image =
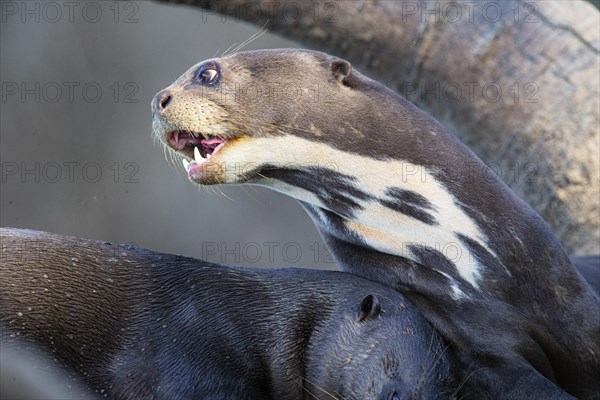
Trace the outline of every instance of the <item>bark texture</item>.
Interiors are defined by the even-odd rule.
[[[176,2],[198,6],[231,19],[247,21],[262,26],[268,21],[268,29],[299,42],[310,48],[327,52],[348,59],[359,70],[391,87],[451,129],[503,178],[505,182],[543,216],[570,253],[579,254],[600,252],[600,134],[599,129],[600,13],[593,5],[584,1],[477,1],[473,2],[369,0],[326,2],[286,0],[189,0]]]

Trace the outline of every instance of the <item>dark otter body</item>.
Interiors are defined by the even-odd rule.
[[[492,173],[474,154],[440,124],[379,83],[373,81],[352,70],[348,62],[322,53],[300,50],[244,52],[196,65],[152,101],[154,133],[173,149],[192,158],[194,146],[201,147],[187,171],[191,180],[203,184],[247,182],[267,186],[299,199],[309,212],[343,270],[387,284],[405,293],[450,342],[461,361],[465,378],[464,394],[476,398],[544,399],[571,398],[562,389],[583,399],[600,399],[600,302],[589,286],[585,283],[544,221]]]
[[[595,290],[596,294],[600,294],[600,255],[589,255],[585,256],[581,256],[571,257],[571,260],[576,268],[594,290]]]
[[[2,228],[0,232],[2,245],[0,277],[0,321],[5,328],[4,339],[14,337],[40,346],[64,364],[94,390],[111,399],[355,399],[401,399],[441,399],[451,395],[448,363],[440,337],[402,295],[384,286],[342,273],[295,269],[269,270],[218,266],[189,258],[32,231]]]

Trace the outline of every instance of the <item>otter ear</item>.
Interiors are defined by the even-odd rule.
[[[362,322],[366,320],[375,319],[380,315],[381,311],[381,306],[377,297],[371,294],[369,294],[361,301],[358,322]]]
[[[342,59],[336,59],[331,63],[330,67],[332,74],[338,81],[343,82],[346,77],[350,75],[352,68],[351,64],[347,61]]]

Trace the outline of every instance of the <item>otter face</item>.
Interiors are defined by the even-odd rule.
[[[347,314],[343,323],[322,328],[320,333],[329,339],[320,341],[318,345],[309,349],[306,359],[311,360],[306,378],[307,389],[315,398],[356,400],[452,399],[455,386],[450,373],[450,367],[445,348],[439,337],[422,317],[403,304],[399,297],[383,298],[381,304],[377,296],[369,293],[361,302],[356,312]]]
[[[315,161],[319,158],[309,140],[298,142],[299,137],[312,138],[325,134],[324,125],[336,126],[335,116],[323,114],[326,109],[344,107],[343,102],[353,101],[344,80],[352,72],[349,62],[321,53],[296,50],[265,51],[242,52],[227,57],[205,61],[193,66],[171,85],[157,94],[152,100],[153,132],[165,146],[184,157],[184,164],[192,181],[203,184],[252,182],[264,184],[266,179],[262,171],[288,167],[293,164],[305,165],[310,158]]]

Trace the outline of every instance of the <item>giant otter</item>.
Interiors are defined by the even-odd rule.
[[[142,249],[33,231],[1,228],[0,296],[0,325],[3,329],[3,346],[12,343],[39,346],[54,357],[94,391],[110,399],[215,399],[278,399],[443,399],[452,397],[457,384],[453,382],[444,343],[430,325],[405,297],[388,287],[344,273],[297,269],[275,269],[237,268],[211,264],[190,258],[158,253]]]
[[[299,199],[311,215],[342,270],[392,286],[407,295],[446,338],[461,361],[465,379],[464,393],[477,399],[571,398],[566,392],[585,399],[600,399],[600,335],[599,300],[577,271],[544,221],[489,170],[480,160],[447,129],[389,89],[355,71],[347,61],[323,53],[306,50],[277,49],[243,52],[198,63],[183,74],[177,81],[156,95],[152,103],[154,134],[170,148],[183,156],[190,179],[199,184],[250,183],[266,186]]]

